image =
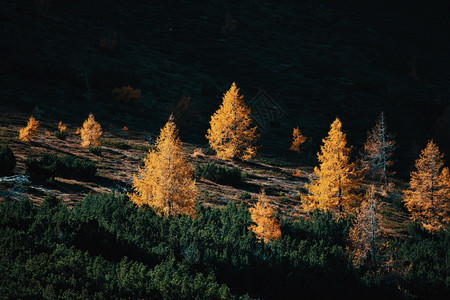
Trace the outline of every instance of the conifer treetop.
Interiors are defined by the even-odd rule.
[[[239,95],[239,89],[233,81],[229,90],[224,94],[222,103],[217,111],[212,115],[209,128],[206,136],[212,149],[216,151],[217,156],[221,159],[229,160],[235,158],[245,160],[250,159],[256,155],[257,147],[253,145],[257,138],[256,130],[256,126],[253,127],[250,108],[244,104],[243,95]]]
[[[83,126],[80,130],[80,135],[82,139],[81,147],[89,147],[91,146],[96,147],[100,145],[100,143],[98,140],[102,134],[102,130],[101,125],[97,122],[95,120],[94,116],[91,112],[87,119],[83,122]]]
[[[281,236],[281,231],[280,229],[281,223],[276,219],[274,210],[269,204],[264,190],[261,190],[258,196],[258,202],[252,207],[248,210],[250,211],[252,220],[255,224],[250,226],[249,229],[253,231],[258,239],[267,243],[279,239]]]
[[[27,126],[19,130],[19,139],[24,142],[30,142],[34,140],[34,139],[38,134],[39,121],[37,120],[32,116],[30,116],[28,122],[27,121]]]
[[[338,118],[331,124],[328,136],[323,139],[323,144],[317,154],[318,156],[319,166],[314,168],[314,178],[311,179],[311,183],[306,186],[309,193],[301,199],[303,207],[306,211],[311,211],[315,209],[330,210],[336,213],[340,216],[345,216],[350,212],[354,211],[358,206],[360,201],[360,197],[356,192],[362,179],[360,173],[356,171],[355,164],[350,162],[350,154],[351,148],[346,146],[346,134],[342,132],[342,122]]]
[[[135,174],[133,181],[133,187],[134,193],[130,195],[130,199],[139,206],[146,205],[153,207],[160,214],[166,216],[184,214],[195,215],[195,205],[198,193],[193,176],[193,167],[186,159],[182,151],[182,143],[178,135],[178,130],[176,127],[172,114],[168,121],[161,130],[156,142],[155,149],[151,149],[144,160],[144,168],[139,168],[137,177]]]
[[[425,148],[421,152],[420,156],[415,163],[416,170],[411,173],[410,185],[408,189],[404,191],[405,197],[404,199],[405,205],[411,214],[412,220],[421,222],[424,228],[431,232],[435,232],[450,222],[450,179],[448,167],[444,167],[443,156],[434,142],[430,140]]]

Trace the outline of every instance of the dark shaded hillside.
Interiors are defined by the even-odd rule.
[[[350,142],[358,150],[380,111],[385,111],[391,130],[397,133],[399,145],[397,170],[400,176],[407,175],[414,160],[429,138],[434,137],[445,153],[450,153],[450,57],[450,27],[448,16],[450,5],[447,1],[300,1],[279,3],[267,1],[213,1],[198,3],[190,1],[64,1],[60,0],[2,1],[0,10],[2,43],[0,47],[1,101],[7,107],[23,114],[30,114],[37,104],[41,112],[41,118],[50,121],[63,119],[78,125],[90,111],[111,128],[127,125],[132,129],[156,132],[171,111],[177,111],[177,103],[183,95],[191,97],[191,102],[178,121],[184,141],[205,144],[204,136],[210,116],[218,107],[222,93],[235,81],[249,102],[261,87],[285,110],[284,117],[274,120],[261,137],[262,151],[269,155],[282,155],[289,144],[292,128],[299,125],[303,132],[313,138],[308,152],[315,153],[331,122],[337,116],[341,117]],[[143,97],[134,105],[119,104],[112,99],[111,89],[128,84],[142,90]],[[18,122],[2,116],[1,123]]]

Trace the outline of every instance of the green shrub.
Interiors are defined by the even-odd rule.
[[[125,150],[130,149],[131,147],[128,143],[122,140],[115,139],[109,138],[102,138],[98,140],[101,144],[101,145],[113,148]]]
[[[350,222],[334,218],[331,213],[313,212],[309,219],[301,218],[297,221],[283,219],[282,238],[269,244],[259,242],[248,228],[252,221],[247,206],[230,203],[224,208],[215,208],[198,205],[198,216],[194,218],[186,216],[168,218],[160,216],[150,208],[137,209],[127,196],[115,194],[89,194],[71,210],[53,196],[47,197],[39,207],[26,200],[0,201],[0,268],[1,272],[0,289],[4,299],[41,298],[101,299],[238,299],[233,295],[243,295],[243,299],[297,299],[301,298],[324,299],[402,299],[399,287],[407,289],[420,300],[429,295],[434,299],[445,299],[448,289],[445,284],[447,272],[448,233],[442,232],[434,237],[421,232],[419,236],[392,244],[392,253],[405,273],[400,275],[379,273],[386,281],[354,269],[345,250]]]
[[[36,181],[41,182],[46,181],[57,176],[56,168],[57,160],[57,156],[48,153],[44,153],[39,159],[34,159],[29,156],[25,162],[27,173],[32,181]]]
[[[56,130],[58,131],[54,131],[54,136],[59,139],[64,140],[66,139],[67,135],[68,135],[66,130],[62,131]]]
[[[11,175],[14,173],[14,169],[16,164],[16,159],[14,154],[12,150],[8,145],[3,145],[5,146],[0,146],[0,176],[7,175]]]
[[[239,199],[244,200],[252,199],[251,198],[251,194],[249,192],[245,191],[244,191],[240,194]]]
[[[100,156],[101,156],[102,152],[102,148],[100,147],[89,147],[89,152],[95,155]]]
[[[144,144],[132,143],[119,139],[107,138],[101,138],[99,140],[102,146],[103,146],[124,150],[133,149],[143,151],[148,151],[156,148],[154,145],[148,145]]]
[[[88,159],[82,159],[69,155],[65,155],[57,158],[58,163],[57,164],[57,176],[65,178],[69,178],[87,180],[92,180],[95,176],[97,169],[96,163]]]
[[[195,172],[195,176],[198,178],[204,178],[215,182],[221,184],[236,186],[242,185],[246,179],[246,173],[242,174],[240,169],[236,167],[232,167],[230,168],[218,165],[214,163],[208,163],[201,166],[197,165]]]
[[[90,160],[77,158],[69,155],[59,156],[47,153],[45,153],[38,159],[28,158],[26,162],[27,173],[28,173],[32,181],[48,181],[56,177],[60,177],[64,178],[73,179],[90,180],[94,178],[97,171],[96,163]]]

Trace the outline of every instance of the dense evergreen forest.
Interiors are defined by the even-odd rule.
[[[73,209],[69,209],[54,196],[48,196],[39,208],[26,200],[0,203],[1,270],[0,294],[6,298],[65,298],[69,299],[106,298],[192,299],[197,298],[220,299],[243,298],[279,299],[306,298],[324,299],[339,298],[401,298],[444,299],[449,293],[448,282],[450,234],[443,230],[432,236],[418,226],[410,225],[408,239],[390,240],[385,254],[392,256],[392,262],[376,272],[368,268],[353,268],[346,249],[349,222],[334,219],[330,213],[313,212],[310,219],[283,220],[282,230],[283,236],[278,240],[267,244],[258,242],[252,232],[247,228],[251,221],[247,208],[230,203],[225,209],[209,208],[198,204],[198,217],[161,217],[147,207],[138,210],[125,196],[112,194],[89,195]]]

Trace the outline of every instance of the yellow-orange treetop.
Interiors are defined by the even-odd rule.
[[[293,137],[292,144],[290,148],[290,150],[300,153],[300,147],[307,139],[306,137],[302,135],[298,127],[297,127],[293,129]]]
[[[19,130],[19,139],[24,142],[28,142],[33,141],[34,137],[36,137],[38,134],[39,121],[38,121],[32,116],[31,115],[27,123],[27,126]]]
[[[144,160],[144,168],[139,168],[139,172],[138,176],[134,176],[133,185],[134,193],[130,195],[130,199],[139,206],[146,204],[152,207],[159,213],[166,216],[186,213],[190,215],[195,215],[195,207],[198,191],[193,178],[193,167],[185,158],[182,152],[182,143],[178,136],[178,132],[172,115],[161,131],[156,143],[156,150],[150,150],[147,156]]]
[[[85,120],[81,129],[80,130],[80,135],[82,139],[81,147],[87,147],[91,146],[95,147],[99,145],[100,144],[98,140],[102,134],[102,129],[100,124],[96,122],[94,117],[93,114],[89,114],[88,119]]]
[[[415,163],[416,170],[411,173],[410,185],[408,189],[403,192],[405,196],[404,200],[406,208],[410,211],[412,219],[421,222],[424,228],[432,232],[440,229],[445,224],[450,223],[450,177],[448,168],[444,167],[443,156],[439,151],[438,147],[433,141],[429,141],[425,149],[424,148]]]
[[[281,237],[281,232],[280,228],[281,224],[274,215],[274,210],[268,203],[265,192],[262,190],[258,196],[258,202],[252,207],[248,210],[250,211],[252,220],[255,224],[250,226],[249,229],[253,231],[258,239],[263,241],[267,243],[271,241],[276,240]]]
[[[316,178],[311,178],[311,184],[306,186],[309,194],[302,198],[303,208],[307,211],[311,211],[315,209],[330,210],[337,213],[339,216],[343,216],[352,211],[360,204],[360,196],[355,192],[361,180],[360,175],[356,170],[354,163],[350,163],[350,148],[346,146],[346,135],[341,130],[342,124],[337,117],[336,120],[331,124],[331,128],[327,137],[323,139],[323,144],[318,154],[318,158],[320,165],[314,169],[314,174]]]
[[[67,126],[60,121],[58,124],[58,130],[61,132],[63,132],[67,130]]]
[[[219,109],[212,115],[209,128],[206,136],[212,149],[216,151],[217,155],[220,159],[231,159],[236,158],[244,160],[250,159],[256,155],[257,148],[254,144],[257,138],[256,131],[256,126],[252,126],[252,120],[250,114],[250,110],[245,104],[243,100],[243,96],[239,94],[239,90],[234,81],[229,90],[224,94],[222,103]]]

